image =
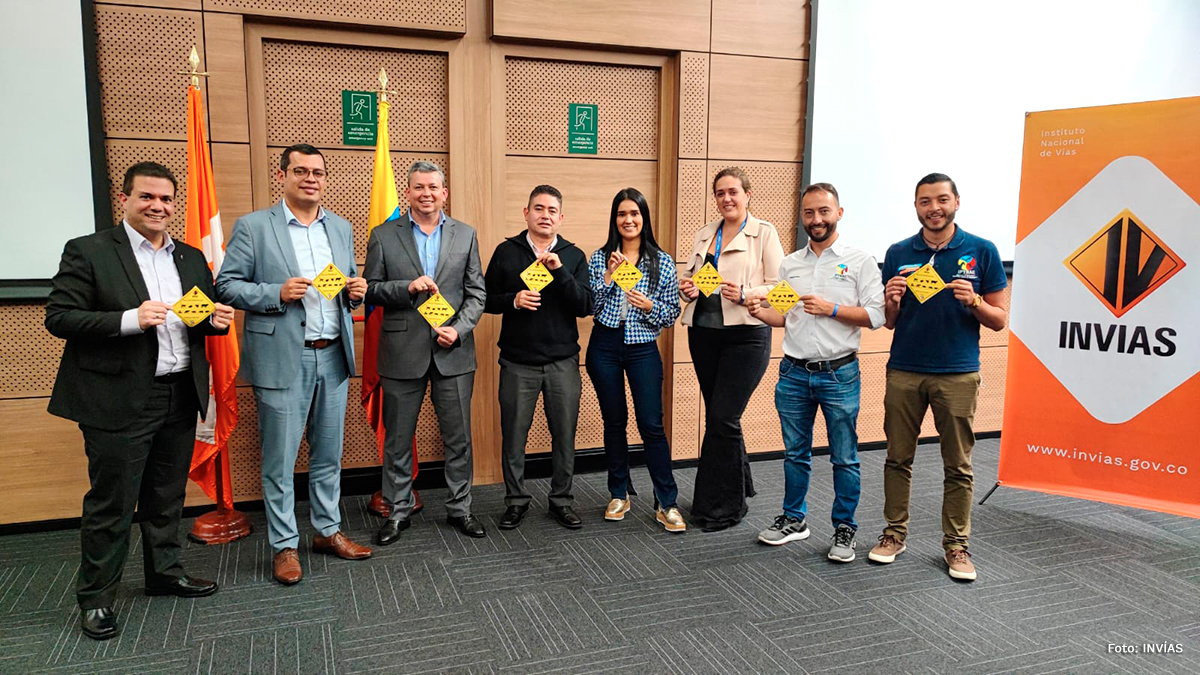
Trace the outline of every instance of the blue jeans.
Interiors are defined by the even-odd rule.
[[[779,379],[775,394],[776,406],[780,417],[785,448],[784,469],[785,477],[784,514],[803,520],[807,512],[806,497],[810,481],[813,427],[818,404],[822,410],[826,424],[833,474],[835,497],[832,509],[832,521],[835,528],[843,523],[857,530],[854,514],[860,497],[860,466],[857,451],[858,440],[856,427],[860,400],[860,381],[859,362],[855,360],[830,372],[810,372],[784,358],[780,363]]]
[[[628,414],[625,391],[625,379],[627,375],[634,406],[635,416],[657,502],[664,510],[676,506],[678,491],[672,472],[670,450],[664,431],[662,398],[663,368],[656,342],[625,345],[623,329],[613,329],[597,323],[593,328],[586,355],[586,369],[593,382],[603,418],[605,452],[608,465],[608,486],[612,498],[626,499],[631,491],[627,436]]]

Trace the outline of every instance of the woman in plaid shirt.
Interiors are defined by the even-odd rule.
[[[621,521],[630,508],[630,495],[636,494],[631,484],[626,433],[628,418],[624,381],[628,377],[636,419],[654,489],[657,521],[669,532],[684,532],[687,527],[677,506],[678,489],[672,474],[670,449],[664,432],[662,398],[663,366],[655,341],[662,330],[673,325],[680,313],[677,278],[674,261],[655,242],[651,222],[650,209],[643,194],[631,187],[618,192],[612,203],[607,243],[592,255],[589,262],[590,282],[595,299],[595,323],[586,353],[586,369],[594,384],[604,423],[604,441],[608,467],[608,485],[612,498],[604,514],[605,520]],[[627,293],[613,279],[613,272],[626,260],[643,274]]]

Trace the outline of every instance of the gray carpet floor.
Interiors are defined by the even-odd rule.
[[[259,673],[821,673],[1200,673],[1200,521],[1005,488],[974,510],[972,548],[980,579],[973,583],[954,582],[945,572],[940,545],[941,466],[937,448],[923,445],[917,457],[909,549],[888,567],[869,564],[865,556],[882,527],[882,451],[864,452],[858,560],[843,566],[826,561],[832,482],[827,457],[815,457],[809,521],[813,537],[778,548],[756,544],[755,537],[780,511],[783,469],[779,460],[752,464],[759,493],[744,524],[725,532],[667,535],[652,520],[651,499],[643,495],[623,523],[605,523],[601,515],[608,498],[603,473],[576,477],[576,503],[586,525],[579,532],[562,529],[544,514],[546,481],[534,482],[535,507],[517,531],[496,529],[504,495],[501,485],[476,488],[474,512],[488,525],[488,539],[467,539],[445,524],[440,491],[424,492],[426,508],[399,542],[358,563],[300,551],[306,577],[289,589],[272,582],[262,512],[250,513],[257,532],[245,540],[219,548],[187,544],[184,563],[191,574],[220,581],[220,593],[200,600],[143,597],[140,542],[135,541],[117,605],[123,633],[101,644],[80,636],[73,592],[79,534],[73,531],[6,536],[0,554],[0,672]],[[343,500],[346,531],[365,543],[379,526],[362,496]],[[999,441],[986,439],[976,446],[976,500],[995,480]],[[686,517],[695,471],[676,471]],[[648,476],[637,468],[634,481],[649,496]],[[302,531],[309,535],[306,504],[300,504]]]

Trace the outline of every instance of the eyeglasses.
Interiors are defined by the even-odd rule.
[[[316,180],[324,180],[327,176],[327,171],[323,169],[309,169],[305,167],[301,167],[297,166],[292,168],[291,171],[292,175],[298,179],[304,179],[311,175]]]

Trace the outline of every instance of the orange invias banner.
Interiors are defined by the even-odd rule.
[[[1026,116],[1015,266],[1020,281],[1014,285],[999,477],[1004,485],[1200,518],[1200,160],[1200,97],[1031,113]]]

